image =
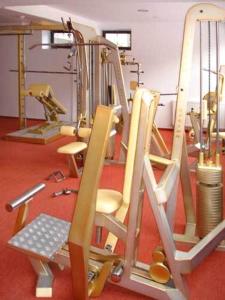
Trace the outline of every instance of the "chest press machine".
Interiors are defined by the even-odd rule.
[[[53,276],[49,266],[48,262],[57,260],[59,265],[70,266],[68,248],[66,245],[71,224],[62,220],[53,217],[45,214],[41,214],[32,222],[25,227],[25,223],[28,211],[28,203],[38,191],[44,188],[45,184],[39,184],[25,193],[9,204],[6,207],[9,212],[19,207],[18,214],[15,225],[13,237],[9,243],[14,248],[18,249],[28,255],[34,269],[38,276],[38,281],[36,289],[36,296],[41,297],[48,297],[52,295],[52,286]],[[103,165],[107,145],[114,119],[113,109],[102,106],[99,106],[97,110],[96,115],[91,134],[88,150],[79,192],[80,197],[88,199],[92,198],[94,204],[94,198],[96,197],[97,187]],[[86,217],[82,218],[86,222]],[[59,254],[59,261],[57,258]]]

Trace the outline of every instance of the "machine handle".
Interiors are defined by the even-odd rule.
[[[9,203],[7,203],[5,207],[8,212],[12,212],[15,209],[19,207],[23,204],[25,203],[30,199],[37,193],[43,189],[44,189],[46,185],[44,183],[40,183],[38,184],[37,184],[30,189],[26,191],[21,195],[14,200]]]

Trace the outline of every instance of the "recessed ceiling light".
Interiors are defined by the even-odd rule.
[[[150,11],[147,9],[139,9],[136,11],[146,13]]]

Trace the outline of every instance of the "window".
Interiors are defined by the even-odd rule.
[[[109,31],[103,31],[103,35],[105,38],[118,46],[119,50],[131,50],[131,31],[129,30],[111,30]]]
[[[71,44],[70,46],[71,43],[73,43],[73,35],[71,33],[60,31],[51,31],[51,44],[53,44],[52,46],[54,49],[54,44],[56,44],[58,48],[59,47],[66,48],[70,48]],[[68,47],[66,44],[69,44]]]
[[[51,39],[51,32],[47,30],[42,30],[42,49],[48,49],[52,48],[50,47]]]

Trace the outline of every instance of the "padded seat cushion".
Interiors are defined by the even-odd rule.
[[[114,190],[106,189],[99,189],[97,193],[96,211],[100,213],[111,214],[120,208],[120,207],[122,203],[123,195],[119,192]]]
[[[225,139],[225,132],[219,132],[219,138]],[[215,138],[216,138],[217,134],[218,133],[214,132],[210,135]]]
[[[70,143],[59,148],[57,150],[58,153],[69,154],[76,154],[86,149],[87,148],[87,144],[83,142],[73,142],[71,143]]]
[[[91,134],[92,129],[90,128],[79,128],[78,132],[78,136],[82,138],[89,138]]]

